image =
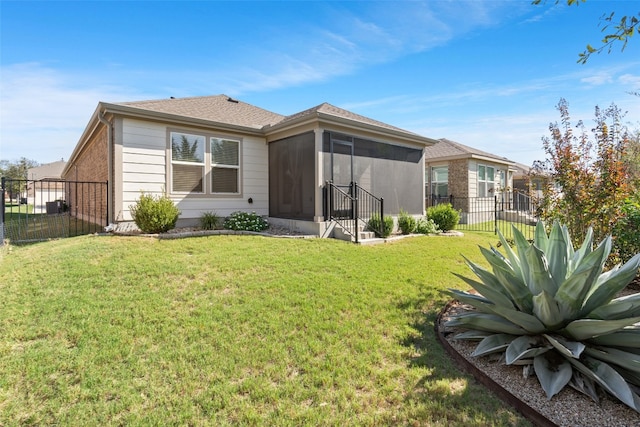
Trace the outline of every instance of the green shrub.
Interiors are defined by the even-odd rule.
[[[257,232],[266,230],[269,226],[267,221],[261,216],[253,212],[251,213],[238,211],[232,213],[225,220],[223,226],[225,229],[241,231],[252,231]]]
[[[614,228],[614,250],[617,261],[625,262],[632,258],[633,254],[640,253],[640,200],[627,199],[622,207],[622,217],[617,223]]]
[[[460,215],[458,211],[453,208],[451,204],[447,203],[442,203],[427,209],[427,218],[433,220],[440,230],[444,232],[451,230],[457,225],[460,219]]]
[[[398,226],[402,234],[406,235],[411,233],[415,231],[416,225],[416,219],[412,216],[411,216],[405,211],[401,209],[399,214],[398,221]]]
[[[441,231],[438,227],[433,220],[428,219],[424,218],[420,218],[416,224],[415,232],[421,234],[437,234],[441,232]]]
[[[206,212],[201,215],[200,220],[201,227],[205,230],[213,230],[217,228],[220,220],[219,216],[213,212]]]
[[[378,238],[386,238],[392,233],[394,226],[394,222],[392,216],[384,216],[384,220],[382,222],[379,214],[373,214],[369,220],[367,224],[367,230],[373,231]]]
[[[155,196],[143,192],[134,205],[130,205],[131,214],[134,221],[138,228],[144,233],[153,234],[165,232],[174,228],[178,218],[181,213],[172,200],[167,195]]]
[[[555,223],[547,236],[543,222],[537,222],[533,243],[529,243],[517,228],[512,227],[516,248],[512,249],[499,231],[504,255],[495,248],[481,250],[492,270],[487,270],[467,260],[468,265],[478,278],[471,279],[459,276],[479,294],[452,289],[447,293],[476,309],[455,314],[445,325],[467,329],[455,338],[480,341],[472,355],[476,357],[502,352],[507,365],[523,365],[525,376],[535,373],[549,400],[568,384],[598,401],[596,386],[600,387],[640,413],[640,398],[633,389],[640,385],[640,303],[640,293],[614,298],[635,276],[640,265],[640,253],[623,266],[619,265],[603,274],[603,268],[611,250],[612,240],[610,235],[593,250],[593,230],[589,228],[581,248],[574,250],[567,227]]]

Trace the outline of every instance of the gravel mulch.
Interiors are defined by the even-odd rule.
[[[443,323],[452,315],[461,310],[468,310],[473,308],[453,301],[441,314],[436,329],[440,335],[453,349],[476,369],[486,375],[494,382],[555,425],[565,427],[640,427],[640,414],[627,406],[602,393],[599,403],[567,386],[549,401],[535,376],[524,378],[521,367],[515,366],[508,366],[498,360],[498,357],[470,357],[477,343],[452,338],[460,331],[454,328],[444,328]]]

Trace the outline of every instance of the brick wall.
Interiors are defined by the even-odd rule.
[[[105,183],[108,179],[107,138],[107,128],[101,124],[100,129],[96,131],[70,166],[68,171],[63,178],[67,181],[83,182],[68,185],[66,199],[70,207],[71,215],[91,223],[102,224],[106,222],[107,206],[107,185],[87,184],[97,182]]]
[[[468,159],[460,159],[458,160],[453,160],[449,162],[449,173],[448,177],[449,181],[449,190],[450,194],[457,198],[465,198],[469,197],[469,176]]]

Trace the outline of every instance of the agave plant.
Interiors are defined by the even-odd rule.
[[[460,301],[476,308],[453,316],[445,325],[467,329],[454,338],[479,341],[472,356],[483,356],[496,353],[509,365],[524,365],[524,375],[535,373],[549,400],[568,384],[598,401],[597,388],[601,388],[635,410],[640,412],[640,299],[640,293],[613,299],[637,274],[640,263],[640,253],[622,266],[618,265],[603,273],[603,268],[611,249],[611,236],[607,237],[593,250],[591,229],[580,248],[574,251],[567,227],[554,223],[548,236],[543,225],[540,221],[536,227],[533,242],[529,243],[520,231],[513,227],[515,246],[510,247],[503,235],[499,235],[505,254],[495,249],[479,248],[491,267],[491,272],[466,259],[479,281],[457,275],[478,292],[474,293],[450,289],[448,293]]]

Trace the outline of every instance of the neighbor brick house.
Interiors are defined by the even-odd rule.
[[[447,139],[441,139],[435,144],[425,148],[425,159],[426,205],[430,206],[436,203],[448,200],[456,200],[456,207],[462,211],[461,223],[473,223],[475,210],[484,210],[483,205],[490,206],[494,200],[494,196],[506,196],[512,188],[512,182],[515,163],[509,159],[473,148]]]

